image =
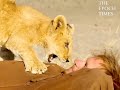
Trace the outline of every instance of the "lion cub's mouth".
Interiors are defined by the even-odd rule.
[[[54,54],[50,54],[48,58],[48,62],[50,62],[56,58],[58,58],[58,56]]]

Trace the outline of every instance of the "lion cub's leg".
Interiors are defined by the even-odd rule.
[[[30,71],[35,74],[37,73],[40,74],[44,73],[47,69],[46,65],[41,61],[39,60],[38,59],[33,50],[29,49],[25,49],[27,50],[25,52],[21,52],[22,58],[23,58],[26,69],[26,71]]]
[[[26,45],[24,46],[23,44],[22,46],[18,45],[19,46],[15,48],[14,46],[14,50],[18,52],[18,54],[20,54],[23,59],[25,65],[26,71],[30,71],[34,74],[38,74],[36,73],[40,74],[44,73],[47,69],[46,65],[41,61],[39,60],[38,59],[33,49],[29,47],[26,47]],[[8,48],[11,50],[13,50],[13,46],[12,49],[8,44]]]

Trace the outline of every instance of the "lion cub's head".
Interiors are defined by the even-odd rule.
[[[71,57],[72,43],[72,36],[74,29],[71,25],[68,24],[64,16],[60,15],[56,17],[55,18],[55,19],[51,21],[51,23],[49,27],[48,34],[49,34],[47,39],[48,41],[48,51],[49,49],[48,56],[48,61],[50,61],[54,59],[54,58],[58,58],[60,61],[65,62],[69,62]]]

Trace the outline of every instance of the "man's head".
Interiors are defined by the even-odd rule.
[[[120,66],[118,62],[119,58],[118,60],[119,56],[118,58],[119,54],[118,53],[114,53],[111,51],[107,51],[105,50],[104,52],[100,54],[96,54],[96,56],[94,53],[93,57],[88,58],[86,61],[78,60],[79,59],[75,60],[75,64],[69,69],[64,72],[69,73],[82,69],[83,68],[88,68],[92,69],[94,68],[98,68],[102,70],[108,75],[112,76],[114,86],[115,90],[120,90]]]
[[[99,68],[99,66],[100,65],[100,68],[101,66],[104,71],[105,69],[105,73],[108,75],[112,76],[114,87],[115,90],[119,90],[120,88],[120,66],[118,62],[119,58],[119,53],[117,52],[118,53],[114,52],[113,54],[113,51],[109,51],[105,50],[103,53],[96,55],[93,56],[97,59],[95,60],[93,60],[90,62],[95,61],[94,63],[94,65],[97,65]],[[97,63],[95,64],[96,61]],[[99,64],[98,66],[97,64],[98,64]]]

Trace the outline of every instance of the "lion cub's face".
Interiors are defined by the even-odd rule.
[[[74,28],[68,24],[67,25],[66,19],[62,16],[57,16],[52,22],[52,28],[50,28],[50,35],[48,36],[51,36],[47,39],[49,40],[48,46],[49,50],[49,54],[48,61],[50,61],[54,58],[58,58],[60,61],[65,62],[69,62],[71,57],[72,43],[72,35]]]

